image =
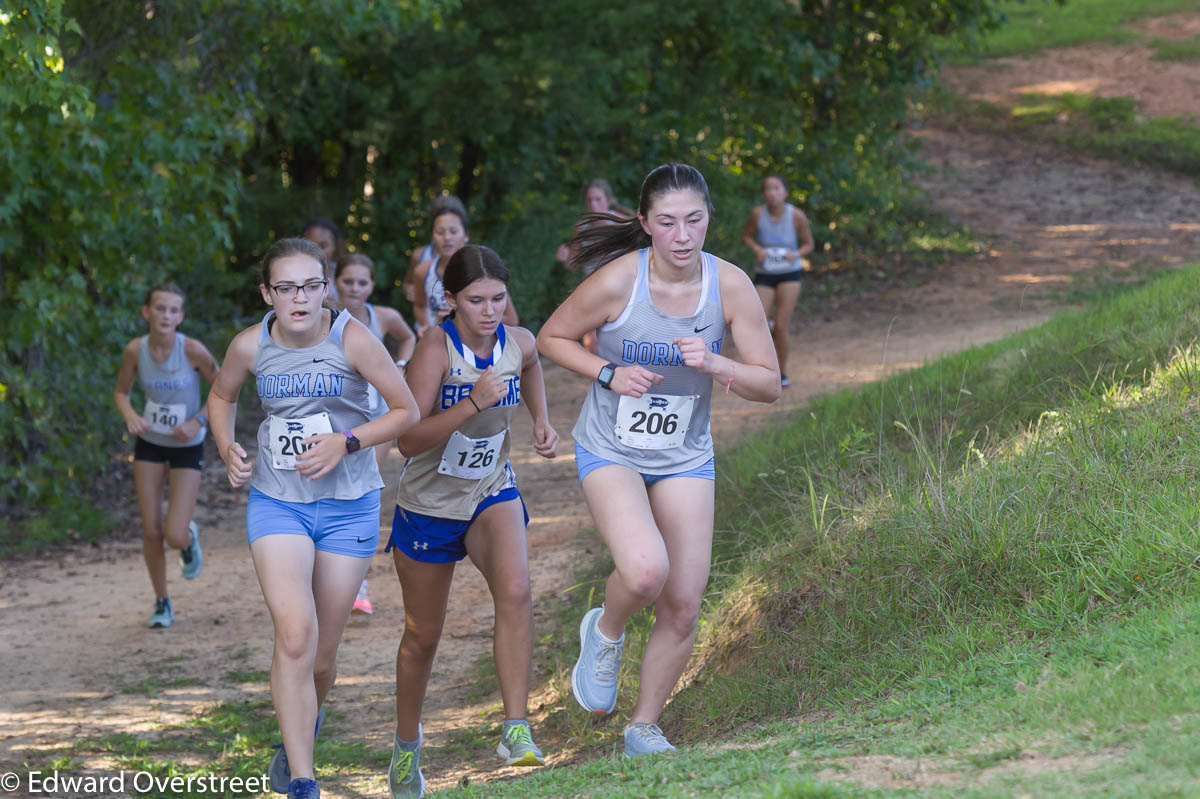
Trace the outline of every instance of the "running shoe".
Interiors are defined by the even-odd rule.
[[[581,651],[572,673],[572,689],[577,702],[588,712],[606,715],[612,712],[615,707],[617,695],[617,679],[624,640],[624,633],[615,643],[603,637],[597,627],[598,620],[603,613],[603,607],[591,609],[584,617],[580,626]]]
[[[544,766],[545,762],[543,753],[532,740],[529,724],[525,721],[505,722],[502,732],[501,740],[497,748],[497,754],[504,758],[507,766]]]
[[[352,613],[357,613],[367,615],[373,614],[373,608],[368,595],[367,582],[365,578],[361,584],[357,595],[352,607]]]
[[[292,784],[302,779],[291,780],[290,767],[285,749],[282,743],[273,747],[276,751],[269,765],[268,776],[271,788],[275,793],[290,794]],[[324,710],[323,706],[319,709],[314,732],[314,742],[321,727],[323,720]],[[314,795],[319,796],[319,791]]]
[[[174,616],[172,604],[169,598],[164,597],[156,599],[153,612],[149,619],[148,624],[148,628],[165,628],[169,627],[173,624]]]
[[[781,388],[786,388],[790,387],[790,381],[786,374],[781,373]]]
[[[301,778],[297,778],[289,783],[286,792],[288,799],[320,799],[320,790],[317,782],[313,779]]]
[[[642,723],[637,723],[626,727],[624,731],[625,747],[624,754],[629,757],[675,751],[675,747],[669,743],[658,726],[654,724]]]
[[[420,756],[423,736],[419,725],[417,743],[413,744],[402,743],[398,736],[394,736],[394,748],[388,770],[388,786],[392,799],[410,799],[424,796],[425,781],[420,768]]]
[[[203,555],[198,536],[198,527],[192,520],[189,524],[191,539],[189,546],[180,551],[181,569],[182,576],[186,579],[190,580],[198,577],[203,567]]]

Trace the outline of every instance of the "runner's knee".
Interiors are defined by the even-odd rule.
[[[680,637],[686,637],[695,633],[697,626],[701,608],[701,596],[680,597],[663,594],[655,604],[655,616],[656,624],[664,625],[671,631]]]
[[[623,587],[635,598],[646,604],[654,602],[660,594],[669,574],[669,567],[665,564],[641,564],[637,567],[629,569],[624,572],[617,571]]]
[[[317,638],[317,631],[315,623],[308,619],[302,619],[277,621],[275,627],[275,649],[278,655],[289,660],[295,661],[315,658]]]
[[[400,646],[401,657],[422,662],[432,661],[436,653],[442,632],[442,626],[440,624],[435,628],[414,629],[407,625],[403,634]]]

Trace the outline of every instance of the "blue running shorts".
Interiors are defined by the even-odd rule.
[[[711,458],[706,462],[687,471],[665,474],[653,474],[639,473],[648,488],[661,480],[678,477],[695,477],[715,481],[715,460]],[[593,471],[601,467],[609,465],[621,465],[591,453],[576,442],[575,451],[577,471],[580,482]]]
[[[465,537],[470,526],[487,507],[516,499],[521,501],[526,527],[530,520],[524,501],[516,487],[509,487],[483,499],[476,508],[470,520],[446,519],[422,514],[399,507],[395,510],[392,532],[384,552],[390,552],[394,546],[410,558],[419,562],[434,563],[456,562],[466,557]]]
[[[263,536],[279,534],[307,536],[312,539],[316,550],[355,557],[370,558],[375,554],[378,542],[381,489],[375,489],[354,500],[321,499],[310,503],[289,502],[270,497],[251,486],[247,503],[246,518],[248,544]]]

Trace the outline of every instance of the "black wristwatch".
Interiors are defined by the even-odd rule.
[[[611,362],[601,368],[596,379],[601,386],[606,389],[611,390],[611,383],[615,375],[615,370],[619,367]]]
[[[361,447],[361,441],[351,433],[348,429],[344,433],[346,440],[346,452],[349,454],[359,451]]]

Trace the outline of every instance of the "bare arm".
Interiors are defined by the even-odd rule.
[[[804,213],[799,208],[794,208],[793,221],[799,246],[795,254],[796,257],[802,257],[811,254],[816,246],[812,235],[809,221]]]
[[[522,396],[534,424],[534,449],[540,455],[547,458],[555,457],[559,438],[558,434],[549,423],[545,386],[538,353],[533,335],[525,328],[513,328],[508,331],[513,335],[522,350],[523,360],[521,376]]]
[[[615,319],[625,307],[636,279],[637,253],[629,253],[603,266],[583,282],[553,313],[540,330],[536,342],[541,354],[569,370],[594,380],[607,361],[584,348],[578,341],[585,334]],[[639,397],[652,386],[662,382],[662,376],[636,365],[617,368],[610,387],[618,393]]]
[[[235,439],[235,428],[237,401],[242,385],[251,374],[250,370],[258,353],[258,339],[261,328],[261,322],[239,333],[230,344],[224,359],[224,365],[219,371],[211,387],[207,403],[211,431],[220,456],[225,463],[230,484],[235,488],[244,485],[251,476],[252,466],[247,460],[247,453]]]
[[[137,368],[140,343],[140,338],[136,338],[129,342],[123,351],[117,382],[113,395],[114,403],[127,427],[127,431],[133,435],[138,435],[148,432],[152,426],[134,410],[130,401],[130,395]]]
[[[714,378],[722,385],[728,385],[732,392],[745,399],[762,402],[773,402],[779,398],[781,391],[778,359],[761,302],[749,277],[740,268],[719,260],[721,298],[735,346],[742,360],[738,363],[724,356],[713,356],[729,363],[714,372]]]
[[[754,254],[758,263],[762,263],[766,259],[767,255],[766,249],[759,244],[756,239],[760,214],[764,211],[762,206],[756,206],[750,213],[742,230],[742,241]]]
[[[449,358],[446,349],[444,329],[437,327],[421,338],[408,368],[407,375],[421,415],[420,421],[399,438],[397,445],[402,454],[408,457],[421,453],[447,441],[453,432],[472,416],[499,401],[508,392],[504,382],[490,367],[483,373],[468,395],[436,414],[432,413],[435,403],[439,401],[443,381],[449,368]]]
[[[219,372],[219,368],[214,358],[205,345],[193,338],[185,337],[185,353],[190,365],[202,375],[210,386],[214,383]],[[203,426],[198,416],[207,416],[208,410],[207,401],[198,409],[197,414],[175,426],[172,430],[173,437],[180,442],[188,442],[198,433]]]
[[[433,325],[437,324],[437,320],[430,321],[427,317],[428,299],[424,286],[425,278],[429,268],[433,268],[433,261],[424,261],[411,271],[413,294],[412,298],[414,319],[422,326],[422,337]]]
[[[412,329],[397,310],[383,306],[375,305],[375,310],[380,320],[381,326],[385,334],[390,335],[397,341],[399,361],[406,363],[412,359],[417,339]]]

